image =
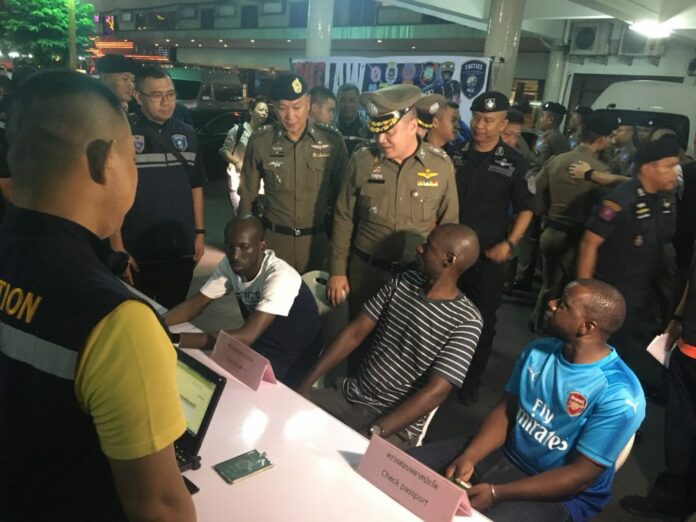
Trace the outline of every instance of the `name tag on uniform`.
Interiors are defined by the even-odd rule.
[[[386,180],[382,179],[372,178],[368,178],[367,183],[376,184],[384,184]]]
[[[312,155],[313,158],[326,158],[330,157],[330,154],[325,152],[313,152]]]
[[[503,175],[507,177],[512,177],[512,176],[514,172],[514,168],[512,167],[502,167],[498,165],[494,164],[493,164],[489,166],[488,171],[490,172],[494,172]]]
[[[416,185],[419,187],[438,187],[438,180],[417,180]]]

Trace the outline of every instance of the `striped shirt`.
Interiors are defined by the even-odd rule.
[[[426,282],[426,276],[416,271],[408,271],[394,277],[370,300],[363,305],[363,310],[377,325],[373,342],[356,378],[345,379],[342,391],[349,401],[369,406],[381,415],[393,410],[426,384],[429,377],[433,372],[457,387],[461,387],[476,347],[482,327],[481,315],[473,303],[463,294],[452,300],[431,300],[425,297],[423,287]],[[426,416],[405,429],[413,437],[417,437],[422,430]]]

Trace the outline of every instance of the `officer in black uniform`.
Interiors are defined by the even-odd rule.
[[[619,350],[622,357],[634,370],[642,381],[646,380],[647,359],[643,359],[646,339],[652,332],[640,332],[645,327],[642,323],[651,293],[651,287],[659,273],[662,248],[673,241],[676,222],[675,209],[668,196],[676,181],[679,158],[678,145],[672,140],[659,140],[647,144],[637,152],[635,159],[637,174],[633,179],[619,186],[607,195],[587,223],[580,247],[577,270],[578,278],[594,277],[613,285],[623,293],[627,304],[627,314],[623,326],[609,340]]]
[[[124,279],[168,309],[185,300],[193,274],[193,269],[204,253],[203,183],[206,177],[202,159],[197,153],[197,141],[194,129],[173,116],[175,104],[175,91],[170,77],[159,67],[146,67],[137,71],[135,97],[142,108],[130,118],[138,172],[138,185],[134,204],[126,216],[121,231],[109,239],[114,250],[128,252],[130,260]]]
[[[504,283],[504,265],[514,247],[527,228],[532,217],[534,201],[533,190],[534,177],[528,176],[528,163],[518,152],[504,143],[499,135],[507,124],[508,99],[504,94],[490,90],[478,96],[471,105],[472,117],[470,126],[474,137],[452,153],[459,198],[460,223],[470,227],[478,233],[481,250],[481,256],[478,262],[461,277],[460,288],[477,306],[483,318],[483,330],[465,382],[459,393],[460,401],[467,403],[477,400],[482,375],[490,355],[495,334],[496,312],[501,303]],[[511,205],[516,216],[511,224],[509,209]]]

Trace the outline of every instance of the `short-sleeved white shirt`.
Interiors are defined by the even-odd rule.
[[[302,280],[298,272],[286,262],[276,256],[272,250],[266,249],[260,271],[252,281],[245,281],[233,271],[226,256],[222,259],[214,272],[200,290],[202,294],[211,299],[217,299],[231,293],[236,294],[250,311],[255,310],[279,316],[287,317],[299,292]]]

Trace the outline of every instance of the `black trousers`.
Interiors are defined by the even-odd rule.
[[[465,386],[474,388],[478,388],[481,384],[483,374],[492,350],[493,340],[496,332],[495,328],[497,319],[496,314],[501,304],[505,277],[505,263],[498,264],[486,258],[481,258],[459,278],[459,287],[466,296],[475,304],[482,316],[483,324],[481,335],[466,376]]]
[[[561,502],[525,501],[512,501],[497,504],[488,509],[484,513],[487,517],[496,522],[518,522],[523,521],[546,522],[565,522],[571,520],[567,510]],[[500,449],[493,452],[476,465],[474,473],[471,480],[472,484],[485,483],[502,484],[529,477],[505,456],[505,453]],[[462,437],[437,442],[407,450],[409,454],[432,469],[443,474],[448,466],[462,453],[470,441],[468,438]]]
[[[134,281],[136,289],[153,299],[166,308],[169,309],[182,302],[186,299],[193,275],[195,265],[192,258],[181,258],[170,261],[160,262],[145,262],[139,263],[140,272],[135,273]]]
[[[685,355],[676,349],[670,361],[665,422],[665,455],[666,471],[660,474],[648,495],[652,504],[661,511],[679,516],[685,516],[696,510],[696,360]]]

